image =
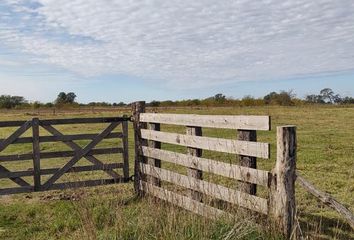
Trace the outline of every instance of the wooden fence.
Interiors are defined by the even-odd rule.
[[[4,151],[10,144],[17,144],[32,143],[32,152],[24,154],[0,155],[0,179],[8,178],[20,187],[0,188],[0,195],[18,193],[87,186],[93,186],[128,181],[129,177],[128,133],[128,117],[104,117],[102,118],[89,118],[59,119],[41,120],[34,118],[30,121],[12,121],[0,122],[0,127],[20,127],[5,139],[0,139],[0,152]],[[85,134],[65,135],[53,126],[55,125],[74,124],[92,124],[95,123],[107,123],[108,125],[101,133],[95,134]],[[99,170],[103,171],[109,175],[109,179],[88,180],[84,181],[64,182],[56,183],[65,173],[72,173],[92,171],[97,171]],[[39,144],[47,142],[62,142],[72,150],[70,151],[43,152]],[[7,162],[23,161],[32,160],[32,168],[21,171],[12,171],[3,165]],[[69,161],[59,168],[49,168],[45,169],[41,167],[43,159],[65,158],[70,157]],[[123,157],[123,162],[105,164],[93,155],[114,154],[121,153]],[[114,139],[112,138],[122,139],[122,147],[100,148],[94,149],[103,139]],[[78,166],[74,166],[81,158],[85,158],[92,165]],[[92,140],[83,149],[75,140]],[[28,129],[32,129],[32,136],[28,137],[21,137]],[[40,136],[40,128],[44,129],[52,135]],[[123,176],[119,175],[114,169],[123,168]],[[113,132],[119,124],[123,127],[121,132]],[[24,180],[24,177],[33,177],[33,185],[28,181]],[[42,183],[42,175],[51,175],[46,181]]]
[[[208,205],[207,201],[203,201],[204,196],[215,198],[269,216],[271,220],[281,228],[284,234],[288,239],[294,233],[295,203],[295,189],[296,139],[296,128],[292,126],[277,127],[277,159],[273,171],[268,171],[257,169],[257,158],[270,159],[270,144],[257,141],[257,131],[269,131],[271,127],[270,116],[223,116],[145,113],[145,102],[138,102],[133,105],[133,114],[135,133],[135,190],[140,195],[148,194],[161,199],[188,210],[207,217],[216,217],[222,215],[228,215],[222,209]],[[242,183],[240,189],[233,189],[203,180],[203,175],[206,172],[237,180]],[[239,156],[239,165],[227,163],[210,159],[202,158],[202,150],[207,150],[234,154]],[[238,140],[202,136],[202,128],[220,128],[238,131]],[[161,124],[186,126],[185,134],[180,134],[161,131]],[[164,169],[162,162],[173,163],[187,168],[187,176],[171,170]],[[167,143],[186,147],[186,154],[169,151],[161,149],[161,143]],[[163,186],[162,182],[167,182],[186,189],[186,194],[178,193]],[[269,196],[264,198],[257,196],[257,185],[265,187],[269,190]]]

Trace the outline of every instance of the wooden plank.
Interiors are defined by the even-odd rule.
[[[295,216],[296,212],[295,193],[296,167],[296,126],[281,126],[277,128],[277,158],[275,167],[273,171],[276,177],[274,182],[272,182],[270,196],[270,214],[276,224],[282,232],[286,239],[296,238],[296,229]]]
[[[248,141],[257,142],[257,132],[253,130],[239,130],[238,133],[238,140],[244,141]],[[255,157],[247,156],[243,155],[239,155],[239,160],[240,166],[257,169],[257,158]],[[239,189],[243,190],[242,191],[252,195],[256,195],[257,189],[257,185],[243,182],[239,182]]]
[[[97,123],[109,123],[127,121],[131,119],[128,117],[100,117],[98,118],[81,118],[61,119],[56,119],[40,120],[40,125],[42,126],[53,125],[72,124],[78,124]]]
[[[163,142],[173,144],[190,147],[222,152],[244,155],[269,159],[269,143],[253,142],[243,141],[226,139],[206,137],[192,136],[185,135],[181,134],[173,133],[162,132],[144,129],[141,129],[141,137],[145,139]]]
[[[24,186],[22,187],[18,187],[8,188],[0,189],[0,196],[3,195],[17,194],[22,193],[28,193],[33,192],[33,186]]]
[[[74,134],[76,135],[72,135],[52,136],[40,136],[40,142],[50,142],[65,141],[84,140],[92,140],[98,134]],[[23,137],[21,138],[17,138],[12,144],[32,143],[32,137]],[[123,133],[117,132],[113,133],[110,133],[105,139],[119,138],[123,138]],[[0,142],[4,140],[5,139],[0,139]]]
[[[26,182],[26,181],[21,178],[17,177],[10,177],[10,180],[19,185],[23,187],[27,187],[31,185],[30,184]],[[1,165],[0,166],[0,174],[5,174],[10,173],[12,172],[5,167]]]
[[[58,151],[56,152],[43,152],[40,154],[40,158],[43,159],[60,158],[67,157],[71,157],[75,155],[77,153],[74,151]],[[86,154],[86,156],[99,155],[110,154],[123,153],[123,148],[103,148],[101,149],[94,149],[90,151]],[[17,155],[12,155],[0,156],[0,162],[16,161],[31,160],[33,159],[33,154],[21,154]]]
[[[147,158],[147,163],[153,166],[157,167],[161,167],[161,160],[152,158]],[[152,184],[157,186],[161,186],[161,183],[159,179],[151,176],[148,176],[146,180],[148,181],[146,182],[152,183]],[[158,123],[148,123],[147,125],[148,129],[156,131],[160,131],[160,124]],[[148,146],[152,148],[160,149],[161,147],[161,142],[155,141],[148,141]]]
[[[101,133],[93,140],[83,149],[79,153],[69,160],[69,162],[58,171],[49,179],[43,185],[44,190],[49,189],[52,184],[57,180],[66,172],[78,161],[84,156],[97,145],[100,141],[117,127],[119,123],[115,122],[113,122]]]
[[[73,173],[90,171],[109,170],[120,168],[123,168],[124,163],[113,163],[109,164],[105,164],[102,166],[93,165],[85,166],[79,166],[70,168],[67,173]],[[24,170],[26,171],[6,172],[1,172],[0,175],[0,179],[7,178],[15,178],[27,176],[33,176],[34,171],[32,170]],[[49,169],[41,169],[40,173],[42,174],[40,175],[48,175],[53,174],[61,168],[51,168]]]
[[[32,133],[33,141],[32,145],[33,151],[33,167],[34,175],[33,173],[34,181],[34,190],[37,191],[40,189],[41,185],[41,181],[40,162],[40,152],[39,133],[39,119],[37,118],[33,118],[32,123]]]
[[[174,205],[176,205],[184,209],[188,210],[197,214],[205,217],[214,219],[223,216],[227,216],[232,217],[232,216],[219,209],[208,206],[198,201],[193,200],[188,197],[181,195],[153,185],[146,182],[140,181],[140,186],[142,190],[151,195],[158,198],[166,201]]]
[[[192,167],[203,171],[208,172],[230,178],[251,183],[268,187],[270,175],[270,172],[262,170],[249,168],[227,163],[204,158],[197,157],[169,151],[150,148],[148,147],[142,147],[143,156],[156,158],[161,160],[180,165],[187,167]]]
[[[123,164],[124,162],[123,169],[123,174],[124,178],[128,179],[129,177],[129,149],[128,132],[128,123],[127,121],[123,121],[122,123],[123,139]]]
[[[146,174],[154,176],[159,178],[164,181],[167,181],[186,188],[193,189],[216,198],[235,204],[241,207],[247,208],[251,210],[259,212],[263,214],[268,214],[268,208],[267,199],[265,199],[245,193],[228,188],[220,185],[211,183],[191,177],[187,176],[163,169],[154,167],[153,166],[141,163],[142,171]]]
[[[6,139],[0,142],[0,152],[4,150],[7,146],[11,144],[20,136],[25,132],[31,127],[31,121],[27,121],[19,128],[14,132]]]
[[[302,187],[310,193],[321,201],[326,205],[332,208],[338,212],[339,214],[345,218],[353,230],[354,230],[354,214],[350,212],[350,210],[340,203],[334,198],[329,194],[321,191],[316,188],[313,184],[309,182],[305,179],[297,172],[296,175],[297,175],[297,179],[296,179]]]
[[[27,122],[28,121],[0,121],[0,127],[16,127],[21,126]]]
[[[65,144],[69,147],[73,149],[75,152],[80,154],[83,150],[79,145],[71,141],[67,141],[63,142]],[[42,126],[42,127],[55,136],[62,136],[64,135],[52,126]],[[83,156],[90,162],[96,165],[103,165],[103,163],[93,156],[88,156],[87,154]],[[105,172],[114,178],[118,178],[121,176],[112,170],[105,170]],[[96,136],[97,138],[97,135]],[[104,140],[104,137],[103,138]]]
[[[200,170],[196,168],[192,167],[187,169],[188,176],[193,177],[191,178],[202,179],[203,174],[201,170]],[[202,128],[200,127],[188,127],[187,125],[186,129],[186,133],[187,135],[196,136],[202,136]],[[187,147],[187,155],[198,157],[202,157],[202,149],[196,148]],[[190,198],[197,201],[202,202],[202,193],[194,190],[199,190],[197,189],[190,189],[189,194]]]
[[[271,129],[270,118],[269,116],[247,116],[241,115],[237,116],[209,115],[180,114],[167,114],[147,113],[143,113],[141,117],[140,121],[144,122],[157,123],[177,125],[192,126],[199,127],[218,128],[233,129],[256,130],[267,130],[267,131]]]

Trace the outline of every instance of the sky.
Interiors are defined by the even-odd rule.
[[[80,102],[100,101],[115,102],[130,102],[140,100],[171,100],[208,97],[220,92],[230,97],[239,98],[248,95],[259,97],[272,91],[293,90],[299,97],[318,92],[323,88],[328,87],[343,95],[354,96],[354,0],[262,0],[258,1],[242,0],[169,0],[0,0],[0,94],[21,95],[30,100],[53,101],[60,91],[75,92]]]

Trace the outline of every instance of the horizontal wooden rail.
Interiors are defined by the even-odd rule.
[[[145,192],[153,196],[166,201],[170,203],[178,206],[182,208],[190,211],[202,216],[209,218],[217,218],[221,216],[227,216],[232,217],[232,216],[219,209],[209,206],[185,196],[175,193],[159,187],[153,185],[143,181],[140,181],[140,188]]]
[[[27,120],[25,121],[0,121],[0,125],[1,129],[3,127],[16,127],[21,126],[27,122]]]
[[[117,122],[128,121],[131,119],[128,117],[103,117],[99,118],[81,118],[61,119],[55,119],[41,120],[39,121],[40,125],[53,125],[72,124],[78,124],[97,123],[108,123]]]
[[[77,153],[73,151],[58,151],[56,152],[44,152],[40,153],[40,158],[42,159],[49,158],[56,158],[71,157],[73,156]],[[9,155],[4,156],[0,156],[0,162],[17,161],[28,160],[32,160],[33,158],[33,154],[31,153],[29,154]],[[121,148],[103,148],[101,149],[94,149],[88,152],[85,156],[99,155],[108,154],[123,153],[123,149]]]
[[[105,185],[117,183],[122,183],[129,182],[127,181],[129,180],[122,177],[121,178],[115,179],[103,179],[91,180],[72,182],[56,183],[52,185],[49,189],[39,189],[39,191],[54,190],[61,190],[71,188],[91,187],[94,186]],[[0,189],[0,195],[5,195],[23,193],[29,193],[34,191],[34,187],[32,186],[26,186],[24,187],[20,187],[8,188]]]
[[[157,123],[188,126],[201,127],[218,128],[248,130],[271,130],[270,116],[231,116],[209,115],[178,114],[168,114],[146,113],[141,113],[140,116],[140,121],[144,122]]]
[[[242,181],[268,187],[271,172],[267,171],[255,169],[232,164],[209,159],[197,157],[175,152],[157,149],[152,148],[148,147],[142,147],[142,152],[144,156],[180,165],[185,167],[198,169],[204,172],[207,172]]]
[[[229,153],[256,157],[268,159],[270,154],[269,147],[270,146],[268,143],[254,142],[235,140],[216,138],[195,136],[172,133],[163,132],[144,129],[141,129],[141,137],[144,139],[156,141],[173,144],[207,150],[223,152]]]
[[[246,208],[265,214],[269,213],[268,212],[268,207],[267,200],[262,198],[238,191],[230,189],[226,187],[216,184],[190,177],[167,170],[155,167],[154,166],[141,163],[141,168],[143,173],[180,186],[197,191],[240,206]]]
[[[84,140],[90,140],[94,139],[97,135],[98,134],[76,134],[74,135],[52,136],[43,136],[39,137],[39,141],[42,142],[50,142],[65,141]],[[34,142],[32,137],[23,137],[15,140],[12,144],[17,144],[30,143]],[[122,138],[123,136],[124,135],[120,132],[115,132],[117,133],[112,133],[110,134],[106,137],[103,139]],[[4,140],[5,139],[0,139],[0,142]]]
[[[99,165],[78,166],[70,168],[67,173],[73,173],[91,171],[106,170],[110,170],[119,168],[123,168],[123,163],[114,163],[110,164],[105,164],[101,166]],[[5,178],[13,178],[29,176],[33,176],[34,172],[33,170],[24,170],[26,171],[6,172],[1,172],[0,175],[0,179]],[[49,169],[41,169],[40,171],[40,175],[48,175],[53,174],[61,168],[51,168]]]

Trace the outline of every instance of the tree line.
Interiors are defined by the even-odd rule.
[[[159,101],[152,101],[146,104],[151,107],[188,106],[256,106],[271,105],[290,106],[312,104],[328,104],[337,105],[354,104],[354,97],[337,95],[331,88],[324,88],[317,94],[311,94],[302,99],[296,97],[296,94],[292,91],[287,91],[271,92],[263,97],[257,98],[248,95],[240,99],[236,99],[231,97],[226,97],[222,92],[215,95],[204,99],[191,99],[172,101],[173,100]],[[1,95],[0,98],[0,108],[4,109],[43,108],[50,108],[54,107],[58,108],[73,107],[124,107],[130,105],[123,102],[116,103],[102,102],[92,102],[85,104],[76,102],[77,96],[74,92],[60,92],[53,102],[43,103],[38,101],[30,102],[21,96]]]

